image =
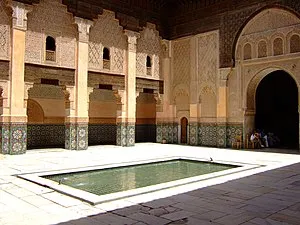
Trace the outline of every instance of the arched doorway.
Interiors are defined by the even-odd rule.
[[[280,139],[280,143],[275,147],[295,149],[299,147],[299,126],[298,103],[298,88],[293,78],[289,74],[281,70],[280,70],[269,73],[265,78],[264,77],[257,87],[255,101],[256,99],[256,104],[255,127],[258,129],[262,129],[268,132],[274,133]]]
[[[185,143],[186,145],[187,141],[187,131],[188,121],[186,117],[183,117],[181,120],[181,143]]]

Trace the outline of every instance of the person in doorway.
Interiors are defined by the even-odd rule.
[[[266,133],[265,133],[263,129],[260,133],[260,137],[262,141],[268,149],[269,146],[268,141],[268,137]]]
[[[260,133],[258,131],[254,131],[251,135],[250,137],[250,141],[254,143],[257,142],[259,143],[261,147],[265,147],[264,146],[261,140]]]

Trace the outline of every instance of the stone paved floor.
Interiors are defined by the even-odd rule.
[[[250,225],[259,224],[300,224],[300,156],[296,151],[291,154],[259,152],[172,145],[146,144],[137,144],[134,148],[122,148],[114,146],[94,146],[85,151],[76,152],[59,149],[49,149],[29,151],[24,155],[14,156],[0,155],[0,224],[58,224],[62,225],[109,224],[133,224],[137,225],[148,224],[158,225],[163,224],[227,224],[231,225],[240,224]],[[141,195],[93,206],[81,201],[61,194],[47,188],[15,177],[16,174],[86,167],[90,166],[166,157],[167,156],[183,156],[207,159],[211,157],[215,160],[235,161],[236,162],[262,164],[266,166],[255,170],[245,172],[229,179],[218,178],[212,183],[198,184]]]

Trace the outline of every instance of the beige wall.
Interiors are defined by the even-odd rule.
[[[90,94],[89,111],[89,123],[94,124],[116,124],[117,108],[118,107],[116,101],[113,91],[107,90],[94,89],[94,91]]]
[[[156,112],[156,103],[153,94],[140,93],[137,99],[136,112],[136,123],[139,124],[155,124]]]

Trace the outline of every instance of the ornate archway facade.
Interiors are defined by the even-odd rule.
[[[289,74],[295,81],[299,91],[300,72],[299,61],[300,53],[296,43],[300,44],[297,39],[300,35],[300,21],[298,17],[287,10],[275,8],[271,8],[263,11],[250,20],[241,33],[236,46],[236,63],[234,72],[228,79],[229,98],[228,99],[228,120],[240,123],[243,127],[244,139],[254,129],[256,108],[255,110],[255,98],[257,87],[264,77],[273,72],[278,70],[282,70]],[[283,89],[277,91],[284,91]]]

